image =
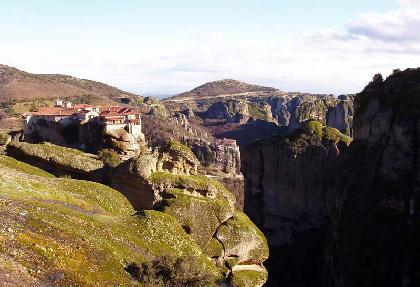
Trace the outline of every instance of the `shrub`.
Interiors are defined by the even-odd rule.
[[[323,134],[323,124],[321,122],[313,120],[309,121],[308,124],[307,123],[309,131],[311,134],[315,134],[318,138],[322,138]]]
[[[216,280],[212,274],[206,269],[200,266],[196,257],[190,256],[179,257],[169,256],[162,256],[164,257],[157,258],[150,262],[146,262],[139,265],[133,262],[128,265],[125,269],[133,278],[141,283],[145,287],[164,287],[168,286],[175,287],[203,287],[216,286]]]
[[[9,137],[9,135],[5,133],[1,133],[0,131],[0,145],[6,145],[8,141]]]
[[[98,154],[98,158],[106,165],[111,167],[115,167],[119,165],[121,162],[121,160],[117,152],[111,149],[101,149]]]

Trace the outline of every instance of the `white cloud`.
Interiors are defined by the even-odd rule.
[[[348,31],[349,35],[358,36],[364,36],[373,39],[377,39],[386,42],[398,42],[403,44],[406,42],[415,42],[420,40],[420,12],[416,9],[402,9],[384,14],[372,13],[362,15],[359,19],[352,21],[348,24]]]
[[[407,7],[420,7],[420,0],[398,0],[397,2],[402,6]]]

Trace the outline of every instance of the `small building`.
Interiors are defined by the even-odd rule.
[[[100,123],[104,124],[106,130],[114,130],[122,128],[137,138],[137,137],[141,136],[141,113],[132,109],[119,106],[105,106],[85,104],[78,104],[74,105],[69,101],[64,101],[57,99],[54,107],[42,107],[35,112],[23,114],[26,124],[25,128],[30,130],[34,124],[38,123],[41,119],[47,122],[56,122],[65,125],[72,123],[76,120],[81,124],[91,121],[97,121]]]
[[[105,124],[105,128],[108,130],[115,130],[120,128],[124,128],[131,134],[136,137],[139,137],[141,134],[141,113],[134,110],[130,108],[124,108],[113,106],[104,109],[100,112],[99,117],[99,121]]]
[[[98,118],[99,114],[97,111],[91,110],[84,110],[86,109],[78,111],[75,114],[78,119],[82,122],[86,122],[91,121],[97,118]]]
[[[57,99],[55,102],[55,107],[63,107],[63,101],[61,99]]]

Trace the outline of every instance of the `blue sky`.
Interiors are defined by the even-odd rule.
[[[233,78],[245,81],[273,86],[288,91],[304,91],[318,93],[351,93],[359,91],[377,71],[388,75],[394,69],[420,65],[420,37],[416,35],[420,28],[420,6],[417,0],[347,0],[277,1],[273,0],[151,1],[93,1],[0,0],[1,18],[0,63],[7,64],[27,71],[41,73],[62,73],[105,82],[133,92],[147,94],[173,94],[187,90],[205,82],[225,78]]]

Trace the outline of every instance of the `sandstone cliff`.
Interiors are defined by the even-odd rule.
[[[320,122],[311,121],[288,137],[275,137],[270,140],[258,141],[245,148],[242,154],[242,169],[245,179],[245,197],[244,210],[264,233],[267,237],[270,247],[270,257],[268,267],[271,272],[270,279],[270,286],[291,286],[295,284],[306,284],[313,281],[314,286],[320,283],[321,275],[320,263],[322,254],[321,249],[328,220],[326,202],[337,165],[340,149],[345,149],[350,139],[335,129],[323,126]]]
[[[82,150],[96,154],[99,150],[108,148],[117,151],[124,159],[131,157],[136,156],[140,153],[141,145],[145,145],[145,139],[143,134],[136,138],[132,135],[122,128],[114,130],[107,129],[102,125],[96,122],[91,122],[81,123],[76,120],[69,124],[65,125],[55,122],[40,121],[24,129],[24,141],[32,143],[37,143],[47,141],[53,144]]]
[[[233,123],[244,124],[251,118],[273,122],[282,127],[296,128],[299,124],[308,120],[317,120],[328,126],[336,128],[350,136],[352,130],[353,112],[353,96],[341,96],[337,98],[327,95],[320,95],[300,94],[296,95],[280,93],[277,92],[270,95],[261,95],[230,97],[226,97],[226,99],[220,99],[216,102],[210,105],[206,111],[201,114],[202,118],[224,120],[228,123]]]
[[[220,280],[234,287],[253,286],[262,286],[267,279],[267,272],[262,264],[268,257],[268,247],[265,237],[246,215],[235,209],[235,197],[219,182],[202,175],[197,175],[198,161],[190,149],[178,142],[171,141],[158,152],[151,154],[147,153],[125,161],[107,174],[110,180],[110,185],[121,192],[139,214],[141,219],[138,223],[135,218],[132,223],[141,229],[133,232],[141,233],[138,244],[142,244],[142,240],[151,240],[150,244],[158,243],[158,239],[143,239],[143,237],[159,236],[162,241],[168,236],[174,237],[167,242],[177,248],[171,240],[180,240],[179,244],[184,244],[186,237],[192,241],[185,253],[195,256],[203,270],[210,270],[213,282]],[[81,178],[88,177],[103,169],[103,164],[95,156],[83,153],[77,150],[47,144],[10,143],[7,149],[10,155],[37,165],[46,170],[55,171],[57,175],[68,174]],[[149,230],[141,225],[143,221],[160,226],[166,226],[168,234],[162,235],[156,230]],[[41,185],[37,176],[33,186],[28,186],[29,192]],[[146,261],[138,257],[127,257],[127,260],[132,260],[136,263]],[[107,194],[96,194],[104,205],[110,205],[102,199]],[[136,264],[128,266],[133,274],[137,274]],[[182,253],[172,253],[172,249],[167,252],[176,258]],[[115,229],[126,225],[115,222]],[[91,192],[90,186],[85,186],[86,192]],[[0,181],[0,192],[5,184]],[[182,228],[181,234],[177,235],[178,228]],[[125,231],[122,236],[132,236]],[[143,248],[134,244],[130,243],[135,248]],[[122,237],[118,240],[127,241]],[[71,195],[65,194],[66,199]],[[152,215],[153,219],[146,219]]]
[[[235,198],[221,183],[201,175],[195,175],[198,162],[189,148],[173,141],[168,143],[162,155],[144,155],[131,159],[117,167],[112,176],[112,185],[126,196],[137,210],[154,209],[175,217],[187,233],[191,235],[206,255],[211,258],[214,263],[224,275],[227,281],[236,286],[261,286],[267,279],[267,273],[262,264],[268,257],[268,247],[264,236],[246,215],[234,209]]]
[[[397,71],[384,81],[380,75],[376,75],[371,83],[355,98],[354,141],[348,154],[343,158],[340,176],[334,196],[330,201],[329,214],[332,223],[329,235],[328,251],[325,257],[326,265],[326,286],[420,286],[420,280],[420,249],[418,244],[420,236],[419,203],[420,172],[419,155],[420,75],[420,69],[410,69],[403,72]]]

